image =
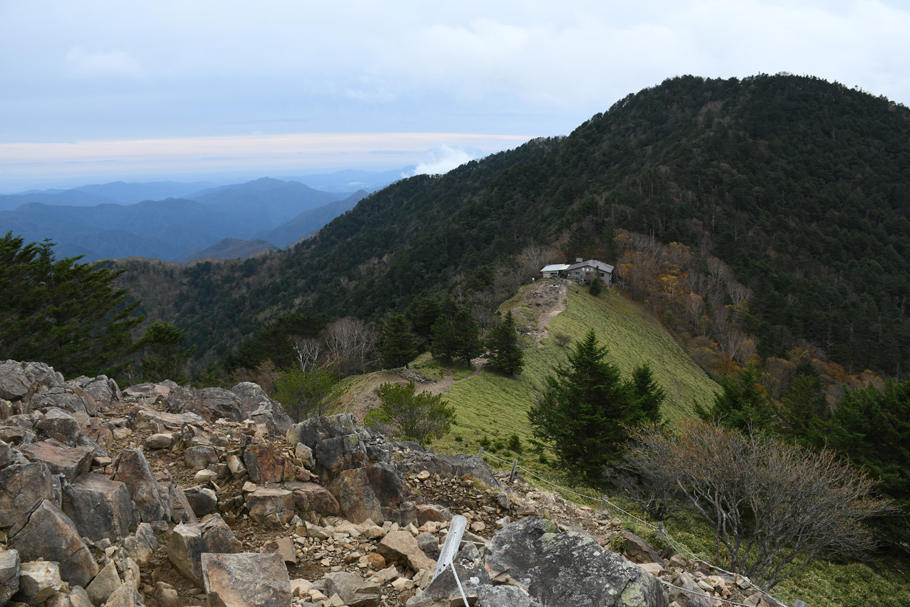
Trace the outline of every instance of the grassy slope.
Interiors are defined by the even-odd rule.
[[[514,433],[519,435],[525,443],[531,436],[526,413],[556,365],[565,361],[569,349],[561,347],[553,337],[560,332],[578,340],[590,329],[595,330],[601,343],[609,346],[609,358],[627,377],[635,366],[649,361],[657,379],[669,395],[663,413],[672,423],[692,414],[694,401],[708,402],[718,388],[686,355],[654,318],[614,290],[609,290],[595,299],[584,290],[572,285],[567,300],[567,309],[559,315],[549,327],[551,337],[543,341],[542,349],[529,340],[525,352],[525,369],[518,378],[510,378],[486,371],[455,384],[444,393],[446,398],[457,410],[457,423],[450,435],[436,445],[439,450],[473,451],[479,448],[479,440],[486,433],[491,440],[506,439]],[[504,306],[508,309],[517,306],[517,298]]]

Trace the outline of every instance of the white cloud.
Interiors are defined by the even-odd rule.
[[[77,77],[90,77],[125,76],[133,78],[140,78],[144,76],[144,72],[137,61],[127,53],[118,49],[105,52],[90,52],[79,46],[73,46],[67,52],[64,60],[70,76]]]
[[[437,175],[444,174],[478,157],[463,149],[443,145],[439,148],[429,151],[430,161],[419,162],[413,172],[409,175],[402,175],[402,177],[420,175]]]

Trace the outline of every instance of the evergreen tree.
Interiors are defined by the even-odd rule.
[[[599,277],[594,277],[589,286],[589,292],[592,296],[597,297],[602,293],[603,289],[603,285]]]
[[[515,329],[515,325],[511,310],[506,315],[505,320],[491,330],[486,340],[487,356],[488,360],[487,366],[509,375],[516,375],[520,373],[523,367],[523,351],[519,346],[518,335]]]
[[[483,345],[480,338],[480,329],[470,312],[465,308],[459,308],[453,318],[445,315],[439,317],[433,327],[431,346],[431,352],[436,357],[445,358],[461,362],[469,367],[471,359],[481,355],[484,351]]]
[[[380,338],[379,346],[382,368],[394,368],[401,367],[407,364],[417,356],[417,346],[414,333],[411,332],[409,324],[403,315],[394,315],[389,318],[382,328]]]
[[[123,271],[112,271],[99,264],[78,264],[79,257],[56,260],[50,242],[24,244],[24,239],[9,232],[0,240],[0,360],[40,361],[49,364],[64,375],[114,373],[125,365],[125,357],[135,350],[130,332],[142,319],[133,314],[139,302],[128,303],[129,294],[125,289],[113,289],[113,282]]]
[[[656,424],[660,423],[661,419],[660,408],[666,398],[666,393],[655,380],[650,365],[646,363],[637,367],[633,371],[629,385],[636,407],[640,412],[644,421]]]
[[[604,359],[608,349],[599,345],[592,329],[575,347],[568,360],[568,365],[557,365],[554,375],[547,377],[547,391],[528,413],[534,435],[551,446],[560,462],[583,481],[595,486],[603,484],[605,467],[618,457],[628,436],[629,428],[649,418],[640,404],[652,398],[648,393],[635,394],[636,381],[624,382],[618,368]]]
[[[148,381],[162,381],[168,379],[180,383],[186,380],[186,363],[196,348],[183,348],[188,332],[169,322],[156,322],[149,326],[138,345],[151,351],[141,360],[140,365],[143,378]]]
[[[722,391],[716,395],[710,408],[706,409],[699,403],[695,406],[696,414],[704,421],[717,423],[726,427],[744,431],[757,430],[769,430],[773,421],[774,407],[768,394],[761,386],[759,370],[752,363],[739,372],[736,377],[726,376],[721,381]]]

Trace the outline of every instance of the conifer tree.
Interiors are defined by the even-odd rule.
[[[486,341],[487,355],[488,360],[487,366],[509,375],[516,375],[520,373],[523,367],[523,352],[519,345],[518,338],[512,314],[510,310],[503,321],[491,330]]]
[[[604,467],[618,457],[628,436],[629,428],[655,416],[642,410],[642,404],[650,401],[656,404],[659,412],[660,394],[651,394],[650,390],[659,389],[655,383],[623,381],[619,369],[604,359],[608,349],[598,343],[593,329],[577,345],[569,356],[568,365],[557,365],[554,375],[547,378],[547,389],[539,401],[529,410],[528,416],[534,435],[551,446],[560,462],[583,481],[596,486],[604,483]]]
[[[123,271],[112,271],[99,264],[78,264],[80,257],[56,260],[50,242],[24,244],[23,237],[14,237],[10,231],[0,241],[0,360],[41,361],[50,365],[65,375],[79,374],[96,375],[103,372],[113,374],[125,364],[125,358],[135,350],[130,332],[142,319],[133,313],[140,302],[128,303],[129,293],[124,289],[114,289],[113,282]]]
[[[162,381],[168,379],[180,383],[186,380],[186,364],[196,347],[184,348],[183,345],[187,337],[188,332],[169,322],[156,322],[149,326],[138,345],[151,351],[140,362],[143,379],[150,381]]]
[[[439,317],[433,327],[431,346],[431,352],[436,357],[445,358],[461,362],[469,367],[471,359],[481,355],[484,351],[483,345],[480,338],[480,329],[469,310],[461,308],[451,317],[444,315]]]
[[[403,315],[392,315],[382,327],[379,346],[382,368],[389,368],[401,367],[407,364],[418,355],[415,335],[411,330],[408,322]]]

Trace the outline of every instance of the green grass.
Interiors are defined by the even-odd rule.
[[[531,433],[527,418],[527,410],[536,400],[556,365],[565,362],[572,345],[563,348],[553,336],[561,332],[574,340],[582,338],[589,329],[594,329],[600,342],[609,348],[608,358],[628,377],[635,366],[648,362],[652,367],[655,377],[669,395],[663,409],[663,416],[673,424],[685,417],[692,417],[695,401],[709,403],[718,387],[683,351],[657,321],[615,290],[608,290],[598,298],[591,297],[585,290],[572,286],[569,291],[566,310],[557,316],[549,328],[550,336],[540,348],[532,340],[525,340],[525,366],[521,375],[514,379],[486,370],[477,376],[457,382],[445,392],[445,397],[456,409],[456,425],[450,434],[435,445],[439,451],[471,452],[478,450],[484,435],[493,443],[499,440],[505,443],[512,434],[517,434],[526,448],[521,461],[526,462],[537,457],[529,453]],[[504,307],[514,306],[514,302],[507,302]]]

